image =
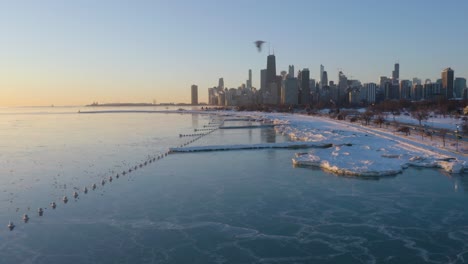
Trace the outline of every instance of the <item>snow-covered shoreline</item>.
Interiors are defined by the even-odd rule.
[[[331,148],[319,149],[313,149],[306,153],[298,153],[292,159],[293,164],[301,166],[314,166],[337,174],[359,176],[377,176],[394,175],[400,173],[409,166],[441,169],[449,173],[461,173],[468,170],[468,160],[466,156],[443,149],[435,147],[423,142],[417,142],[398,134],[378,130],[374,128],[346,122],[333,120],[324,117],[274,113],[246,112],[237,112],[237,116],[247,116],[272,120],[278,133],[289,136],[293,141],[310,142],[335,145]]]

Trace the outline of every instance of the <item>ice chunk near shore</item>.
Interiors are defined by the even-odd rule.
[[[451,173],[462,173],[466,168],[466,162],[462,161],[452,158],[441,158],[435,159],[437,158],[425,157],[415,156],[410,158],[408,162],[409,166],[421,167],[434,168],[441,168],[445,171]]]
[[[465,162],[457,161],[459,160],[456,160],[452,161],[439,161],[437,162],[439,167],[450,173],[462,173],[465,169]]]
[[[379,157],[374,151],[361,151],[366,147],[355,147],[343,148],[337,147],[333,149],[319,149],[315,150],[311,153],[298,153],[295,158],[292,159],[294,165],[305,166],[311,166],[318,167],[331,172],[342,175],[363,176],[381,176],[394,175],[402,172],[402,165],[406,162],[403,160],[392,156],[392,158]],[[359,156],[354,152],[359,151]]]

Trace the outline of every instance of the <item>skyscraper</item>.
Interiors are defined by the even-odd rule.
[[[310,103],[310,74],[309,69],[305,68],[304,68],[301,73],[301,86],[302,90],[301,95],[301,104],[306,105]]]
[[[456,98],[463,98],[463,93],[466,88],[466,79],[464,78],[456,77],[454,83],[454,91]]]
[[[326,80],[324,83],[323,76],[324,70],[324,66],[322,65],[320,65],[320,74],[319,79],[320,77],[319,82],[320,80],[319,86],[320,90],[325,86],[329,85],[328,84]]]
[[[249,89],[252,89],[252,71],[250,68],[248,74],[249,76],[247,84],[247,88]]]
[[[342,71],[339,71],[338,76],[338,102],[335,102],[341,104],[346,102],[346,100],[348,97],[348,79]]]
[[[328,86],[328,80],[327,71],[323,71],[322,75],[321,76],[322,89],[324,86]]]
[[[411,82],[408,80],[402,80],[400,81],[399,90],[399,97],[400,99],[404,99],[408,100],[411,99]]]
[[[454,97],[454,72],[450,67],[445,69],[441,72],[442,82],[443,95],[446,95],[446,98],[449,99]]]
[[[395,63],[394,66],[394,70],[392,72],[392,83],[394,84],[398,84],[399,80],[399,72],[400,66],[399,68],[399,63]]]
[[[294,78],[294,65],[289,65],[288,74],[289,74],[289,78]]]
[[[298,79],[296,78],[291,77],[287,77],[282,87],[281,98],[281,102],[282,104],[291,105],[297,105],[298,103]]]
[[[363,86],[367,89],[365,89],[367,93],[368,94],[364,95],[365,100],[369,103],[375,103],[376,99],[376,89],[377,85],[374,83],[367,83]]]
[[[219,78],[218,86],[218,90],[221,91],[225,90],[224,89],[224,82],[223,78]]]
[[[261,72],[261,76],[260,81],[261,79],[260,86],[260,90],[264,92],[266,91],[267,83],[266,81],[267,71],[266,69],[262,69]]]
[[[271,83],[275,82],[276,78],[276,66],[275,55],[268,55],[267,60],[267,74],[266,78],[267,84],[268,85]]]
[[[198,105],[198,86],[196,85],[192,85],[191,88],[191,104],[194,105]]]

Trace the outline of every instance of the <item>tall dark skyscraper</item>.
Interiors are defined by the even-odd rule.
[[[444,69],[441,74],[442,80],[442,84],[443,94],[445,94],[447,99],[453,98],[455,96],[453,95],[454,89],[454,72],[450,67],[445,69]]]
[[[328,78],[327,71],[323,71],[322,74],[321,79],[323,83],[322,87],[330,85],[328,83]]]
[[[301,73],[301,86],[302,90],[301,95],[301,104],[305,105],[310,103],[310,74],[309,69],[305,68],[304,68]]]
[[[394,84],[398,84],[399,80],[399,69],[400,71],[399,63],[395,63],[394,66],[394,70],[392,72],[392,80]]]
[[[267,60],[267,75],[266,77],[267,85],[276,81],[276,66],[275,55],[268,55]]]
[[[191,104],[194,105],[198,105],[198,86],[196,85],[192,85],[191,88]]]
[[[323,79],[324,73],[323,75],[324,71],[324,66],[322,65],[320,65],[320,69],[319,84],[319,88],[322,89],[323,87],[328,85],[327,81],[324,81]]]

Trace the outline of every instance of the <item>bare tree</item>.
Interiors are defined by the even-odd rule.
[[[374,115],[374,113],[372,111],[368,110],[367,111],[361,114],[361,118],[365,123],[365,125],[369,125],[370,122]]]
[[[382,126],[382,124],[384,124],[386,120],[385,120],[384,116],[379,114],[376,118],[375,120],[374,118],[374,123],[379,125],[380,129]]]
[[[446,144],[446,137],[449,131],[448,129],[442,128],[439,130],[439,134],[442,139],[443,143],[444,148]]]
[[[421,124],[423,120],[427,120],[429,116],[429,114],[427,110],[420,109],[412,112],[411,115],[414,119],[418,120],[419,124],[419,126],[423,125]]]

